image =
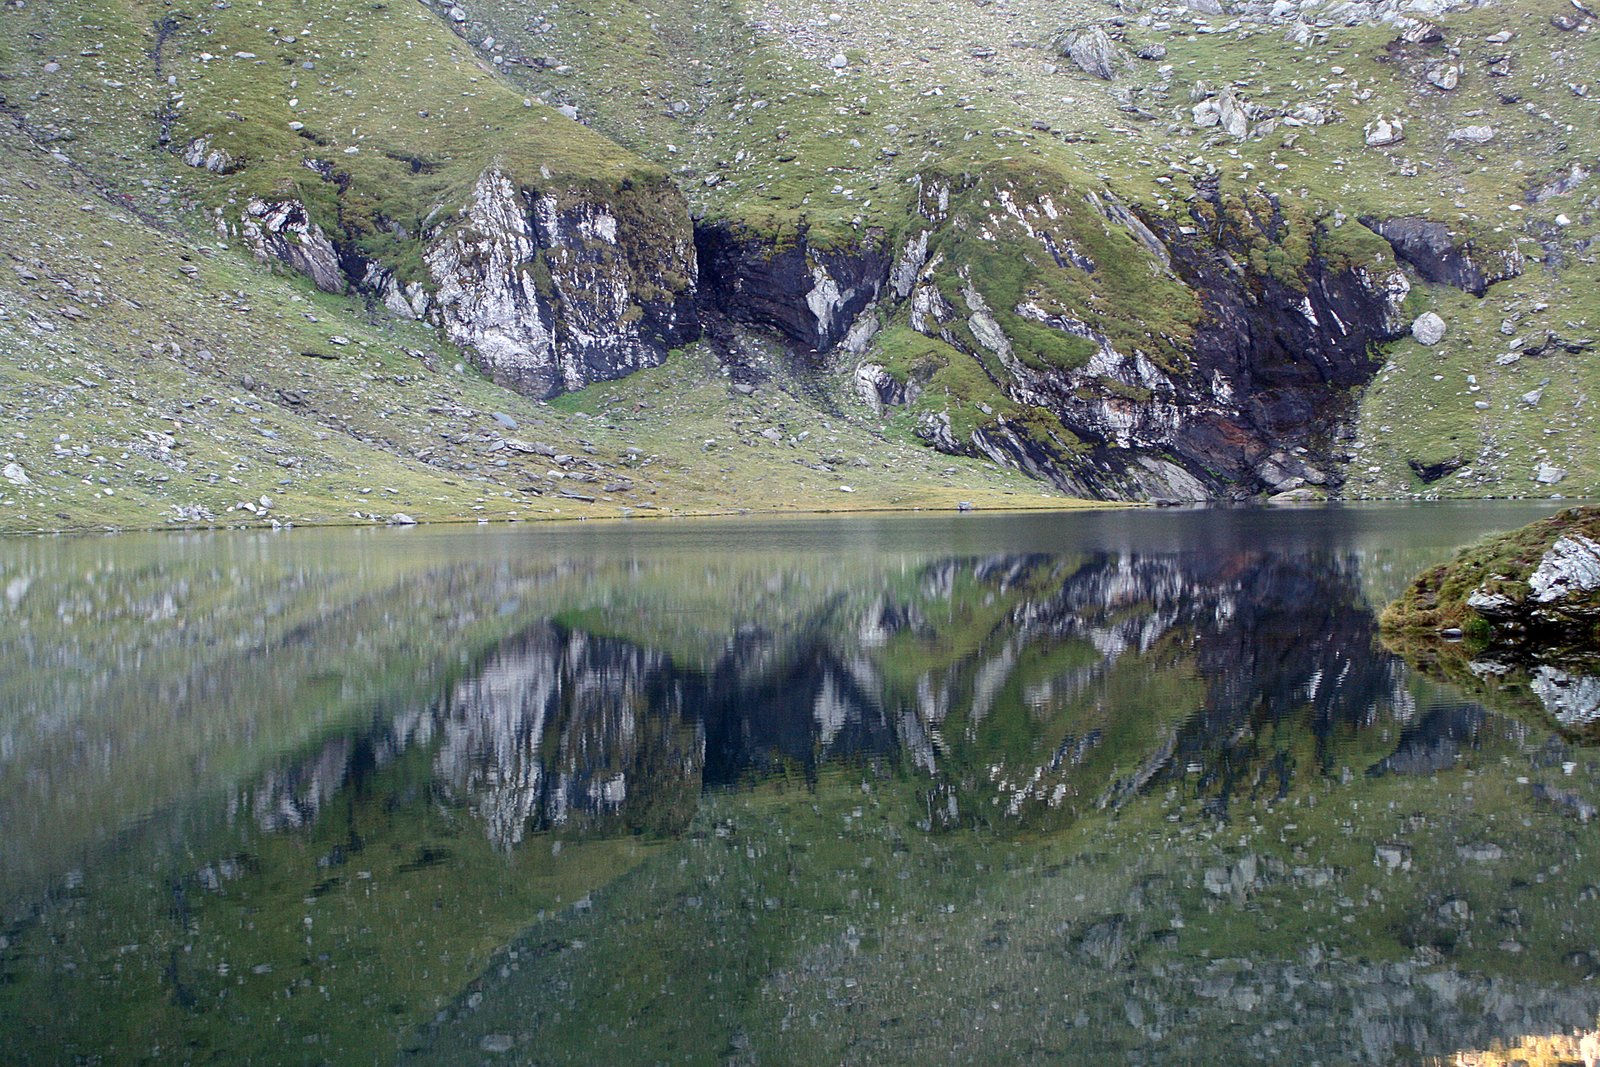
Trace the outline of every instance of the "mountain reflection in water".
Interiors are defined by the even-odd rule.
[[[303,826],[349,774],[348,761],[420,746],[431,750],[436,787],[471,806],[496,846],[509,850],[531,833],[578,824],[594,829],[681,831],[694,813],[693,795],[705,787],[734,785],[787,765],[813,775],[821,762],[873,755],[909,762],[953,799],[962,775],[943,770],[982,764],[1002,795],[1004,814],[1019,819],[1063,808],[1075,813],[1091,785],[1096,809],[1173,780],[1206,797],[1210,813],[1223,816],[1234,793],[1287,797],[1298,775],[1326,773],[1338,760],[1344,739],[1382,727],[1393,749],[1367,765],[1367,774],[1436,774],[1485,740],[1520,742],[1527,727],[1471,704],[1442,699],[1420,706],[1403,663],[1376,652],[1376,626],[1357,586],[1355,558],[1242,552],[1226,557],[1190,554],[1161,558],[1100,554],[1065,559],[1035,554],[934,561],[914,568],[902,594],[857,601],[834,597],[785,635],[744,627],[702,666],[681,666],[667,653],[546,620],[497,644],[476,669],[430,706],[395,715],[357,745],[341,737],[288,772],[269,776],[253,803],[263,830]],[[1131,659],[1194,685],[1195,705],[1167,718],[1171,728],[1131,774],[1104,782],[1081,771],[1107,731],[1093,724],[1120,662]],[[1020,721],[1041,738],[1083,718],[1047,752],[1032,743],[1019,752],[981,744],[984,721]],[[956,612],[958,595],[992,610],[959,648],[931,620]],[[1310,742],[1308,766],[1272,739],[1292,735]],[[959,809],[944,808],[941,823],[960,824]],[[927,662],[913,673],[903,669],[919,655]]]
[[[1110,1057],[1120,1062],[1412,1062],[1594,1022],[1600,895],[1584,865],[1599,793],[1594,754],[1526,701],[1484,705],[1416,674],[1378,645],[1372,599],[1461,540],[1521,516],[1351,512],[1245,513],[947,524],[923,541],[890,522],[866,550],[829,551],[843,523],[781,552],[719,538],[709,550],[664,533],[571,545],[551,536],[481,559],[459,542],[353,585],[333,609],[315,567],[284,578],[253,642],[205,639],[207,682],[178,688],[155,674],[177,718],[200,712],[182,693],[232,691],[202,757],[126,711],[66,733],[22,709],[75,690],[63,676],[11,691],[0,759],[0,815],[21,833],[0,956],[0,1032],[28,1062],[162,1058],[178,1043],[189,1061],[422,1062],[922,1062],[932,1058]],[[42,607],[80,581],[76,567],[31,572],[18,605],[34,660],[51,640],[86,649]],[[122,768],[176,744],[198,773],[130,792]],[[163,569],[105,567],[94,596],[146,606]],[[283,669],[268,687],[242,684],[262,646]],[[138,672],[100,685],[113,702],[138,691]],[[66,788],[93,751],[110,775]],[[54,839],[26,812],[58,805]],[[100,646],[76,657],[128,663],[127,653]],[[168,617],[198,627],[179,595]],[[253,740],[270,721],[277,749]]]

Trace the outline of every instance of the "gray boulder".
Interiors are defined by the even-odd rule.
[[[1437,314],[1433,312],[1425,312],[1414,320],[1411,329],[1412,336],[1422,345],[1431,347],[1442,341],[1446,333],[1446,325],[1443,319]]]
[[[1452,143],[1476,145],[1486,144],[1494,139],[1496,132],[1493,127],[1482,125],[1472,125],[1451,130],[1447,135],[1447,141]]]
[[[1451,91],[1458,87],[1461,72],[1460,67],[1453,63],[1445,61],[1436,61],[1431,63],[1425,68],[1424,77],[1427,82],[1436,88],[1446,91]]]
[[[1364,126],[1365,143],[1369,146],[1382,147],[1396,144],[1404,140],[1404,127],[1401,119],[1379,116]]]
[[[1083,71],[1105,80],[1112,80],[1120,69],[1128,65],[1127,59],[1102,27],[1095,26],[1072,31],[1065,37],[1061,50],[1062,54],[1069,58]]]

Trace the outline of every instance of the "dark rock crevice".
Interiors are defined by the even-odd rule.
[[[860,313],[877,297],[887,281],[892,258],[882,231],[868,231],[855,246],[844,250],[814,246],[803,223],[791,239],[765,236],[725,222],[695,223],[695,245],[699,264],[702,309],[735,322],[773,330],[809,353],[826,353],[844,340]]]
[[[1388,242],[1398,258],[1413,267],[1426,282],[1452,286],[1482,298],[1491,284],[1519,276],[1523,268],[1523,258],[1514,248],[1498,252],[1487,252],[1478,248],[1472,237],[1458,237],[1444,224],[1417,217],[1404,216],[1385,219],[1363,216],[1359,221]]]

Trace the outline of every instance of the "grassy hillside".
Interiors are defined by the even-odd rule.
[[[1108,185],[1148,213],[1194,227],[1195,181],[1217,179],[1226,199],[1275,195],[1302,236],[1319,220],[1359,263],[1388,252],[1356,218],[1424,215],[1484,249],[1517,248],[1528,262],[1524,274],[1479,298],[1417,280],[1408,309],[1438,311],[1449,325],[1445,341],[1430,350],[1406,338],[1387,351],[1388,366],[1362,399],[1355,437],[1344,451],[1351,496],[1582,495],[1600,484],[1589,358],[1546,340],[1593,341],[1600,332],[1599,269],[1592,244],[1600,218],[1600,116],[1587,79],[1600,60],[1595,22],[1558,0],[1464,8],[1442,17],[1437,40],[1405,41],[1397,25],[1348,25],[1313,8],[1302,34],[1289,21],[1088,3],[1063,7],[1023,0],[1002,7],[884,0],[831,4],[605,5],[578,12],[491,1],[473,6],[465,33],[540,99],[573,103],[596,128],[670,167],[699,210],[783,229],[801,218],[827,235],[904,227],[912,177],[932,167],[973,174],[995,164],[1036,168],[1065,190]],[[1123,57],[1109,83],[1080,70],[1059,51],[1065,30],[1105,22]],[[1194,122],[1193,105],[1223,90],[1252,114],[1243,139]],[[1111,313],[1136,322],[1170,304],[1149,290],[1111,305]],[[1393,146],[1368,146],[1365,128],[1380,116],[1399,119],[1405,136]],[[870,357],[894,367],[903,348],[887,333]],[[1452,130],[1492,127],[1488,144],[1451,140]],[[1456,87],[1445,91],[1426,79],[1430,70],[1456,68]],[[971,379],[970,399],[995,405],[984,376]],[[1456,469],[1429,483],[1416,472],[1443,461]],[[1534,481],[1541,462],[1566,472],[1559,482]],[[1499,362],[1519,341],[1529,358]],[[998,276],[977,257],[975,275]]]
[[[889,326],[863,357],[932,384],[912,409],[874,419],[857,398],[845,355],[818,372],[767,351],[770,384],[753,397],[727,389],[710,351],[689,350],[667,370],[548,410],[452,371],[464,358],[430,329],[398,322],[369,301],[323,298],[299,280],[272,277],[211,228],[253,196],[297,198],[341,245],[418,280],[422,233],[455,216],[481,169],[496,164],[558,197],[625,192],[642,225],[658,200],[685,197],[697,216],[822,249],[907,234],[918,181],[936,173],[973,192],[943,239],[945,289],[966,269],[1029,368],[1071,368],[1087,357],[1082,344],[1010,314],[1019,295],[1076,314],[1120,345],[1178,362],[1195,310],[1127,234],[1067,220],[1101,270],[1072,275],[1009,233],[984,238],[994,188],[1006,183],[1073,204],[1108,191],[1176,231],[1213,225],[1196,183],[1219,182],[1221,202],[1280,213],[1289,238],[1242,265],[1290,273],[1320,227],[1324,254],[1357,264],[1384,262],[1388,250],[1357,218],[1426,215],[1485,252],[1519,251],[1525,270],[1480,298],[1415,278],[1407,312],[1437,311],[1448,326],[1439,345],[1395,342],[1340,453],[1353,496],[1581,495],[1600,480],[1590,363],[1600,323],[1595,233],[1600,223],[1600,122],[1586,76],[1600,64],[1595,20],[1556,0],[1459,9],[1442,17],[1438,36],[1406,41],[1397,25],[1269,21],[1258,15],[1018,1],[999,7],[921,0],[640,5],[614,0],[576,10],[498,0],[469,5],[345,4],[152,5],[134,0],[75,0],[0,11],[0,106],[7,116],[0,236],[5,431],[32,487],[0,482],[0,528],[163,525],[181,508],[225,509],[267,495],[277,515],[304,522],[403,512],[418,518],[614,514],[634,500],[691,511],[728,507],[939,506],[995,492],[1040,493],[1018,476],[928,454],[911,431],[919,415],[944,410],[960,432],[1000,416],[1075,448],[1054,417],[1012,399],[1002,369]],[[1066,33],[1102,24],[1118,52],[1111,81],[1083,72],[1062,51]],[[595,483],[554,480],[547,458],[495,448],[507,436],[577,457]],[[1197,122],[1195,105],[1226,93],[1249,119],[1243,138]],[[1364,135],[1378,117],[1400,120],[1404,139],[1376,147]],[[775,427],[788,446],[710,449]],[[1467,127],[1493,128],[1487,144],[1449,137]],[[1427,79],[1446,67],[1459,73],[1448,91]],[[629,479],[649,490],[602,491]]]
[[[0,455],[24,469],[29,485],[0,482],[0,530],[222,523],[386,521],[399,512],[421,520],[618,516],[627,513],[724,511],[734,507],[811,510],[887,506],[1020,505],[1042,501],[1037,485],[966,461],[947,461],[931,471],[914,446],[885,441],[855,413],[820,425],[815,399],[775,355],[772,383],[749,396],[736,392],[697,349],[655,373],[567,398],[560,410],[498,388],[464,366],[463,357],[430,329],[256,264],[241,249],[109,198],[85,169],[54,159],[8,126],[0,135],[11,164],[0,182],[0,408],[6,439]],[[517,451],[506,440],[548,445],[553,456]]]

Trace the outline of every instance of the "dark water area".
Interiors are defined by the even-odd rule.
[[[1375,614],[1412,574],[1468,542],[1546,514],[1547,506],[1482,505],[1158,511],[122,537],[0,542],[0,1057],[16,1063],[1088,1063],[1576,1063],[1576,1035],[1600,1010],[1600,761],[1586,704],[1531,688],[1461,686],[1414,670],[1380,643]]]

